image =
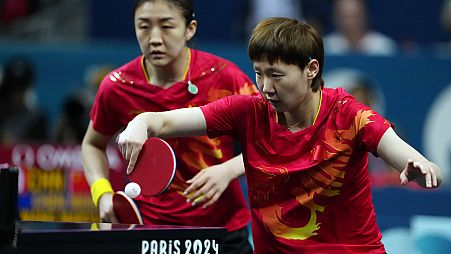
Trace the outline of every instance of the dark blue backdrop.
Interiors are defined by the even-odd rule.
[[[444,0],[425,1],[421,0],[368,0],[368,9],[371,26],[399,41],[413,40],[425,45],[444,39],[444,32],[440,23],[440,10]],[[244,0],[211,1],[199,0],[194,0],[196,18],[199,23],[198,32],[196,36],[199,40],[240,40],[238,31],[243,27],[241,23],[244,19]],[[111,38],[134,39],[132,10],[134,1],[90,0],[90,36],[95,39],[106,39]],[[325,24],[325,30],[330,31],[331,27],[330,0],[313,0],[326,2],[320,6],[325,10],[317,10]]]

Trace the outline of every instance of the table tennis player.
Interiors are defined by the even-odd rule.
[[[242,148],[252,214],[252,234],[256,253],[385,253],[372,201],[367,164],[368,152],[378,155],[400,172],[400,182],[404,185],[411,181],[427,189],[439,187],[442,179],[441,169],[401,139],[393,130],[390,122],[369,107],[358,102],[341,88],[335,89],[325,88],[321,77],[324,66],[324,51],[321,36],[309,25],[293,19],[281,18],[270,18],[262,21],[256,26],[249,41],[248,52],[255,71],[257,84],[263,97],[234,95],[203,106],[157,113],[143,113],[137,116],[119,136],[118,143],[129,162],[129,171],[131,171],[142,145],[149,136],[165,137],[202,135],[207,134],[211,137],[228,135],[238,139]]]
[[[85,175],[90,186],[94,203],[99,209],[101,221],[117,222],[112,206],[112,189],[108,179],[108,163],[105,150],[111,138],[139,113],[147,111],[157,112],[180,108],[200,106],[229,95],[238,94],[249,95],[258,93],[256,86],[236,65],[229,61],[205,52],[189,48],[186,43],[194,36],[197,26],[191,0],[138,0],[135,5],[134,14],[135,32],[142,54],[115,70],[105,77],[100,86],[91,113],[91,120],[82,144],[83,163]],[[177,157],[177,172],[170,188],[160,195],[153,197],[139,197],[134,200],[140,211],[145,224],[187,225],[200,226],[215,226],[227,228],[228,234],[224,244],[224,253],[252,253],[251,247],[248,241],[247,225],[250,221],[250,213],[237,177],[245,171],[241,155],[235,157],[233,141],[229,136],[212,139],[203,137],[170,139],[166,140],[172,147]],[[190,200],[190,193],[184,194],[185,190],[191,184],[203,194],[201,198]]]

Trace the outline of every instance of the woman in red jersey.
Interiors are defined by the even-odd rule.
[[[225,96],[236,94],[249,95],[258,93],[256,86],[235,64],[214,55],[187,47],[187,43],[195,34],[197,25],[191,0],[138,0],[135,6],[134,17],[135,31],[142,55],[118,68],[105,77],[100,86],[91,113],[91,121],[83,141],[82,148],[85,175],[90,185],[94,203],[98,206],[101,220],[108,222],[117,222],[112,206],[112,189],[108,179],[108,164],[106,154],[106,147],[111,138],[141,112],[157,112],[181,108],[202,106]],[[252,251],[248,241],[247,225],[250,220],[250,212],[248,208],[237,177],[244,172],[242,156],[234,156],[233,140],[229,137],[212,138],[204,137],[167,139],[168,143],[173,147],[177,158],[177,173],[171,187],[163,194],[152,198],[139,197],[136,201],[145,224],[153,224],[225,227],[229,231],[223,250],[227,253],[248,253]],[[203,197],[194,199],[189,196],[194,192],[201,193]],[[188,186],[192,187],[186,192]]]
[[[280,18],[270,18],[259,23],[252,33],[248,50],[256,75],[257,84],[264,97],[231,96],[201,107],[158,113],[144,113],[137,116],[119,136],[118,144],[129,162],[129,173],[147,136],[182,136],[207,134],[211,137],[226,135],[234,137],[241,143],[249,189],[249,199],[252,211],[252,231],[256,253],[385,253],[372,202],[367,166],[368,152],[378,155],[400,172],[401,185],[414,180],[419,186],[430,189],[438,187],[442,181],[441,169],[403,141],[393,130],[390,123],[372,109],[358,102],[342,89],[323,88],[322,76],[324,53],[321,36],[310,26],[292,19]]]

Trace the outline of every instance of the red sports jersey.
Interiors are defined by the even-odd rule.
[[[110,73],[101,83],[91,114],[94,130],[107,135],[114,135],[138,114],[144,112],[156,112],[188,107],[201,106],[223,97],[235,94],[255,94],[259,92],[250,79],[234,64],[226,60],[207,53],[191,49],[189,71],[191,80],[198,88],[198,94],[194,95],[188,92],[188,74],[184,81],[178,82],[167,88],[163,88],[150,84],[144,72],[142,56],[135,59]],[[164,194],[150,198],[138,198],[136,202],[146,224],[190,225],[199,226],[222,226],[231,231],[245,227],[250,219],[250,214],[238,180],[233,180],[217,202],[205,209],[200,206],[191,207],[191,203],[186,203],[186,197],[182,194],[187,186],[186,180],[191,179],[201,170],[209,166],[221,163],[234,157],[234,149],[231,137],[224,137],[213,139],[204,136],[200,137],[167,139],[168,143],[172,146],[177,158],[177,170],[175,178],[169,189]]]
[[[382,136],[391,124],[377,113],[365,105],[359,103],[342,89],[326,89],[322,89],[322,97],[320,110],[314,125],[298,132],[292,133],[277,122],[276,112],[266,100],[260,97],[231,96],[201,107],[206,119],[208,133],[210,137],[228,134],[238,139],[242,146],[248,183],[249,199],[251,204],[253,220],[253,237],[256,253],[385,253],[375,215],[370,188],[370,182],[367,167],[367,150],[376,153],[378,144]]]

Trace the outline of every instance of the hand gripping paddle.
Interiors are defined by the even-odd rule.
[[[176,161],[174,152],[167,142],[158,138],[149,138],[144,144],[138,156],[138,159],[132,172],[129,176],[131,182],[137,183],[141,189],[141,195],[146,196],[155,196],[164,192],[170,185],[175,175],[176,167]],[[116,214],[121,223],[142,224],[142,219],[136,219],[136,217],[141,218],[138,210],[132,199],[126,196],[124,192],[118,192],[113,195],[113,205]],[[121,219],[121,217],[134,218],[133,220]],[[123,216],[118,214],[122,213],[122,210],[127,210]],[[128,199],[123,198],[124,195]]]
[[[131,224],[143,224],[143,221],[140,213],[138,209],[138,208],[132,199],[126,195],[123,191],[118,191],[113,194],[113,208],[117,218],[118,219],[120,223]]]
[[[149,138],[144,144],[140,152],[133,171],[129,176],[131,182],[137,183],[141,188],[141,194],[145,196],[155,196],[160,194],[168,188],[174,178],[176,169],[176,161],[174,152],[167,142],[158,138]]]

